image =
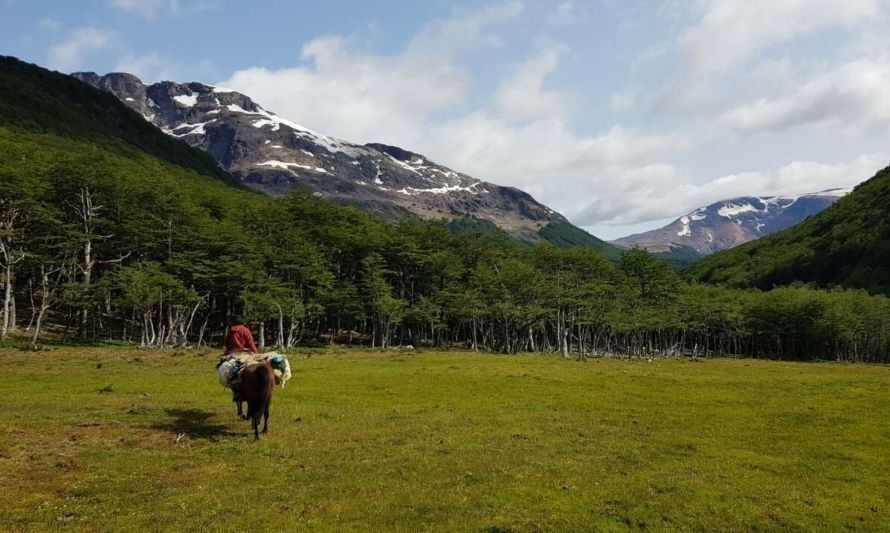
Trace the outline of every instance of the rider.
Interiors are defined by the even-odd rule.
[[[232,382],[237,378],[241,367],[247,360],[252,359],[259,353],[250,330],[246,325],[244,318],[236,315],[231,318],[225,339],[225,353],[221,358],[220,363],[229,360],[235,361],[229,381]]]
[[[257,354],[258,352],[250,329],[246,327],[244,318],[236,315],[230,321],[225,340],[225,351],[224,358],[240,352],[247,351],[253,354]]]

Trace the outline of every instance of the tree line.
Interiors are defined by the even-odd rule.
[[[639,250],[629,250],[615,262],[591,248],[563,249],[549,244],[525,245],[497,232],[455,234],[443,223],[408,220],[394,226],[355,209],[332,204],[300,190],[284,198],[270,198],[121,147],[115,150],[48,135],[0,132],[0,278],[2,282],[1,337],[13,334],[34,345],[53,340],[88,342],[123,341],[147,347],[219,345],[227,317],[241,313],[253,324],[260,345],[282,347],[338,343],[384,348],[407,345],[463,348],[497,353],[548,352],[572,359],[608,354],[643,356],[670,355],[739,355],[803,360],[890,361],[890,300],[860,291],[811,289],[801,285],[767,291],[731,289],[686,282],[667,263]]]

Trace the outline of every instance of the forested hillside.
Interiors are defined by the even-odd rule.
[[[886,168],[830,207],[796,226],[754,242],[710,256],[689,268],[687,272],[691,279],[737,287],[754,287],[765,289],[801,281],[821,287],[843,287],[864,289],[873,294],[890,295],[890,168]]]
[[[337,342],[385,347],[395,344],[454,346],[509,353],[525,350],[561,352],[568,357],[602,354],[734,354],[805,359],[824,358],[879,361],[890,360],[890,301],[860,292],[824,291],[795,288],[764,293],[685,284],[667,264],[640,250],[627,251],[616,263],[592,248],[562,249],[550,244],[528,247],[489,227],[466,220],[454,235],[444,223],[415,221],[392,225],[362,212],[325,201],[304,190],[276,199],[235,186],[216,169],[206,167],[201,153],[149,126],[109,95],[52,73],[20,76],[7,71],[0,96],[0,262],[3,290],[1,334],[36,344],[47,340],[122,341],[155,346],[219,343],[227,315],[243,312],[255,326],[263,343],[284,346]],[[59,107],[58,113],[45,112],[47,101]]]

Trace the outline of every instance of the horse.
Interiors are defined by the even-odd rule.
[[[260,363],[247,365],[241,370],[240,381],[233,389],[234,395],[233,399],[237,405],[239,416],[252,421],[252,427],[254,431],[255,440],[259,440],[259,421],[262,416],[264,420],[262,433],[266,434],[268,430],[269,409],[275,384],[275,378],[273,370],[268,360]],[[247,403],[247,415],[242,415],[242,401]]]

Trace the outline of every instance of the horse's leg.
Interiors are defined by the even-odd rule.
[[[269,406],[268,402],[265,407],[264,414],[264,426],[262,432],[265,435],[268,431],[269,408]]]
[[[245,419],[246,417],[243,412],[242,401],[237,392],[233,391],[233,400],[236,404],[237,412],[237,416],[242,419]]]
[[[259,440],[259,430],[258,432],[259,424],[259,415],[255,413],[252,417],[252,426],[254,431],[255,437],[255,441]]]

